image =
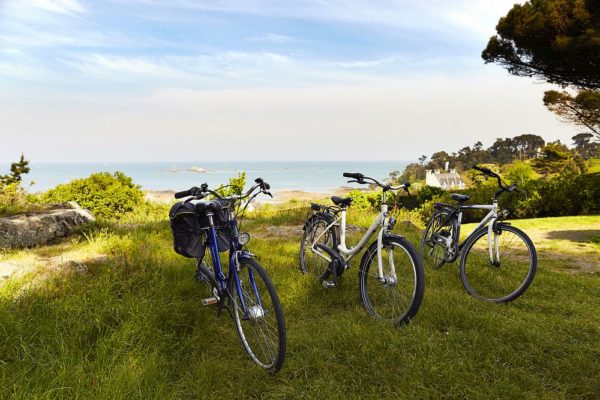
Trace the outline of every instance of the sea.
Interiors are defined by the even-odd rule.
[[[228,182],[229,178],[237,176],[241,172],[246,172],[248,183],[259,177],[270,183],[273,191],[299,190],[309,192],[328,193],[344,186],[353,186],[342,176],[342,172],[358,172],[377,179],[386,179],[391,171],[402,171],[408,161],[268,161],[201,162],[111,162],[67,163],[39,163],[31,160],[30,165],[31,170],[23,179],[24,187],[34,182],[29,188],[29,192],[42,192],[60,184],[98,172],[110,172],[121,171],[133,178],[134,182],[146,190],[183,190],[206,183],[214,187]],[[9,164],[0,163],[0,175],[9,171]]]

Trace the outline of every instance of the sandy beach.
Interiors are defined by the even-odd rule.
[[[329,193],[312,192],[297,190],[285,190],[273,191],[273,198],[269,198],[268,196],[259,196],[255,199],[257,203],[268,204],[276,204],[285,203],[291,200],[295,200],[304,202],[327,199],[331,196],[344,196],[353,190],[360,190],[365,188],[341,187]],[[170,203],[174,201],[174,197],[175,191],[171,190],[162,190],[158,191],[154,190],[145,190],[145,196],[146,200],[159,203]]]

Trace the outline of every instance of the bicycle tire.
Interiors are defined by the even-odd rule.
[[[320,214],[316,214],[307,221],[304,228],[304,233],[301,241],[300,250],[300,270],[305,274],[311,273],[318,279],[327,279],[331,273],[328,262],[312,252],[308,246],[320,233],[319,229],[324,229],[333,222],[333,218]],[[339,244],[339,236],[337,228],[334,226],[327,232],[319,242],[335,250]]]
[[[491,302],[509,302],[521,296],[530,286],[534,278],[537,268],[537,252],[531,240],[524,232],[517,228],[507,224],[499,223],[496,228],[496,232],[501,236],[504,232],[513,234],[523,241],[524,247],[511,249],[509,253],[500,253],[501,260],[497,266],[490,262],[489,256],[485,252],[489,252],[489,247],[485,243],[478,245],[478,241],[486,236],[488,231],[486,226],[473,234],[465,244],[460,261],[460,274],[463,285],[468,293],[478,299]],[[517,276],[515,281],[520,281],[519,285],[505,284],[503,286],[517,286],[507,294],[490,296],[494,288],[484,284],[475,283],[479,277],[492,274],[497,284],[508,281],[509,275]],[[506,262],[506,256],[521,256],[527,248],[529,262],[520,267],[514,260],[511,264]],[[470,259],[480,261],[475,265],[466,265]],[[478,248],[477,253],[482,253],[479,258],[474,257],[476,253],[474,249],[477,244]],[[504,251],[508,247],[508,243],[498,251]],[[497,292],[505,292],[505,290],[497,290]],[[512,267],[509,271],[505,266]],[[486,294],[486,285],[489,289]],[[477,266],[482,269],[477,271]],[[526,268],[528,273],[523,273]],[[523,275],[524,279],[519,278]],[[487,271],[484,273],[480,270]]]
[[[434,269],[439,269],[446,263],[444,255],[445,248],[438,244],[431,241],[431,236],[433,232],[438,231],[443,227],[449,224],[449,220],[447,224],[443,224],[449,214],[445,211],[436,211],[427,223],[421,242],[420,253],[423,259],[424,263]]]
[[[394,258],[394,264],[396,275],[396,283],[381,283],[378,278],[377,241],[371,244],[362,259],[359,274],[359,292],[364,305],[368,313],[375,318],[383,319],[397,326],[406,325],[414,318],[422,302],[425,285],[422,261],[415,247],[403,237],[396,236],[383,239],[382,251],[386,248],[398,247],[399,260],[408,259],[410,263],[398,263]],[[411,292],[405,305],[400,307],[398,313],[394,304],[383,304],[382,299],[390,299],[394,301],[399,299],[396,294],[389,295],[397,292],[388,289],[400,288],[407,292]],[[375,295],[375,289],[383,288],[385,296]],[[382,260],[385,264],[385,257],[382,253]],[[413,282],[409,281],[411,271]],[[384,276],[387,271],[384,264]],[[373,267],[377,270],[374,274]]]
[[[269,372],[276,373],[282,366],[285,358],[286,346],[286,330],[283,310],[275,288],[266,271],[253,259],[242,259],[240,263],[239,277],[245,304],[251,312],[249,317],[243,314],[236,287],[231,287],[231,293],[233,306],[232,312],[234,321],[242,347],[254,363]],[[260,301],[257,300],[250,282],[250,275],[253,275]],[[276,328],[276,332],[271,331]]]

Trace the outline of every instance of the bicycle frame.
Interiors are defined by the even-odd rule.
[[[487,225],[488,227],[488,245],[490,261],[494,263],[494,248],[495,250],[495,260],[499,261],[498,235],[494,233],[494,227],[498,217],[498,203],[495,199],[491,205],[460,205],[451,212],[440,228],[450,221],[453,232],[451,237],[447,239],[446,246],[451,246],[451,242],[458,243],[458,250],[461,251],[465,244],[478,230]],[[462,218],[462,213],[464,209],[485,209],[490,210],[468,236],[460,244],[460,230]],[[494,244],[492,247],[492,238],[493,237]]]
[[[239,299],[242,311],[247,318],[249,317],[249,312],[244,300],[238,273],[240,270],[240,259],[249,259],[253,256],[248,250],[243,250],[238,240],[238,225],[233,211],[229,211],[230,227],[232,233],[229,254],[229,271],[227,276],[224,275],[221,263],[217,241],[216,229],[214,225],[212,212],[206,212],[210,225],[208,229],[208,239],[207,241],[210,252],[215,274],[215,278],[219,286],[218,290],[220,298],[226,294],[231,297],[231,290],[235,289]],[[249,280],[253,292],[256,297],[258,303],[262,308],[262,304],[255,282],[253,270],[249,268]]]
[[[366,232],[355,246],[348,248],[346,244],[346,208],[342,208],[340,216],[327,226],[319,236],[315,239],[311,245],[311,251],[329,262],[333,261],[328,256],[314,247],[320,238],[334,226],[340,223],[340,243],[337,250],[345,263],[345,268],[348,269],[350,260],[363,249],[374,233],[378,228],[377,243],[378,277],[380,280],[384,279],[381,250],[384,232],[386,232],[388,225],[388,206],[386,203],[386,194],[384,190],[382,200],[381,211],[370,226]],[[390,261],[391,277],[396,278],[395,270],[392,257],[392,253],[390,253]]]

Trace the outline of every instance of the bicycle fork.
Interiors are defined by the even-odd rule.
[[[499,241],[500,233],[496,232],[494,228],[495,224],[495,220],[488,225],[488,240],[489,260],[490,264],[496,266],[500,266]]]
[[[397,277],[395,269],[393,254],[393,246],[388,253],[388,258],[390,273],[388,276],[385,276],[383,269],[383,258],[382,254],[383,244],[383,237],[384,233],[387,229],[387,221],[385,217],[382,222],[381,230],[379,232],[377,238],[377,251],[378,273],[378,278],[381,283],[385,285],[395,285],[397,281]],[[382,212],[387,213],[387,205],[382,205]]]

